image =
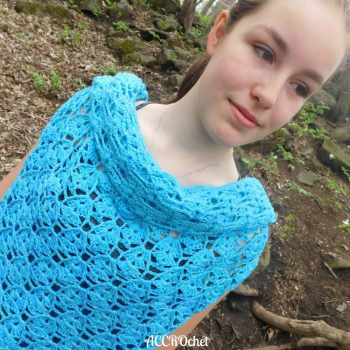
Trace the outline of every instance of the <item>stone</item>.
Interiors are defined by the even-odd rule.
[[[129,38],[131,37],[124,38],[114,37],[111,37],[107,38],[107,46],[115,51],[120,58],[125,55],[135,53],[140,53],[144,52],[145,46],[143,42],[143,41],[136,37],[137,38]]]
[[[59,3],[52,1],[35,1],[17,0],[15,4],[15,11],[38,16],[50,16],[56,18],[71,18],[71,14],[69,10],[63,5]]]
[[[325,105],[330,108],[330,109],[334,107],[336,103],[336,99],[329,93],[325,90],[324,89],[320,89],[317,93],[310,98],[310,101],[314,103],[316,106],[319,105]]]
[[[171,14],[176,14],[180,11],[181,7],[180,1],[178,0],[148,0],[147,2],[150,6],[150,7],[156,11],[160,11],[168,15]]]
[[[324,164],[328,166],[335,172],[339,174],[340,176],[345,177],[344,170],[343,172],[342,168],[349,172],[350,170],[350,152],[342,148],[330,139],[326,139],[318,149],[317,151],[317,155],[320,161]]]
[[[350,143],[350,125],[346,125],[338,127],[333,131],[331,132],[330,136],[335,140],[338,142],[346,143]]]
[[[319,176],[311,172],[301,171],[297,176],[298,181],[303,184],[305,184],[309,186],[315,186],[318,182],[319,184],[320,180]]]
[[[168,32],[171,31],[175,31],[179,29],[179,23],[177,19],[173,16],[166,16],[160,15],[158,14],[156,19],[153,22],[153,23],[159,30]]]
[[[132,20],[133,18],[133,9],[131,5],[125,0],[122,0],[118,3],[113,3],[113,5],[108,9],[108,13],[112,21],[128,20]]]
[[[183,78],[183,76],[179,74],[172,74],[165,82],[167,87],[169,87],[173,88],[174,91],[177,91],[182,82]]]
[[[90,13],[95,16],[97,16],[102,12],[103,6],[103,0],[79,0],[77,3],[78,6],[80,10],[89,12]]]

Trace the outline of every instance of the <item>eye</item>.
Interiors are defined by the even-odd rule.
[[[260,57],[264,60],[270,63],[273,63],[274,59],[274,55],[272,51],[266,47],[261,45],[255,45],[254,47],[256,52],[259,56]]]
[[[292,85],[297,95],[302,96],[300,97],[306,98],[310,95],[310,91],[308,87],[303,84],[299,83],[292,83]]]

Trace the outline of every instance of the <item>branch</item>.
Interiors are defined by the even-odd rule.
[[[255,316],[275,327],[291,333],[296,333],[300,335],[321,338],[319,341],[324,341],[330,343],[336,347],[343,350],[350,350],[350,333],[333,327],[321,320],[316,321],[308,320],[297,320],[279,316],[265,309],[257,302],[253,300],[252,307],[252,311]]]

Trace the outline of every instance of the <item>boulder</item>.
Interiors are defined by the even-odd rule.
[[[168,72],[173,70],[178,71],[182,71],[187,67],[187,63],[183,57],[180,57],[178,53],[174,50],[173,50],[163,47],[157,58],[158,58],[158,62],[160,66],[163,71]]]
[[[178,74],[172,74],[166,81],[165,83],[167,87],[169,87],[173,88],[173,91],[177,91],[182,82],[183,78],[184,78],[182,75]]]
[[[311,172],[301,171],[297,176],[298,181],[303,184],[305,184],[309,186],[314,186],[320,182],[320,177],[317,175]]]
[[[85,11],[92,14],[92,15],[97,16],[102,12],[103,8],[103,0],[79,0],[77,3],[78,6],[80,10]]]
[[[174,17],[176,16],[170,15],[168,16],[157,14],[157,19],[156,17],[153,21],[153,23],[159,30],[167,32],[172,32],[178,30],[180,26],[178,20]]]
[[[52,1],[37,1],[17,0],[15,4],[15,11],[20,12],[27,14],[41,16],[50,16],[56,18],[71,18],[70,10],[63,5],[59,3]]]
[[[113,3],[113,5],[112,6],[108,8],[108,16],[109,14],[111,20],[113,21],[126,20],[132,20],[133,18],[133,9],[131,5],[125,0],[122,0],[118,3]]]
[[[333,141],[327,138],[317,150],[317,155],[320,161],[324,164],[328,166],[335,172],[339,174],[340,176],[345,177],[343,169],[344,167],[346,171],[350,171],[350,154],[347,150],[343,149]]]
[[[336,99],[329,93],[325,90],[324,89],[320,89],[317,93],[310,98],[310,101],[314,103],[316,106],[319,105],[325,105],[330,108],[330,109],[334,107],[336,103]]]
[[[331,134],[330,136],[335,140],[338,142],[345,143],[350,143],[350,125],[345,125],[335,129]]]
[[[115,37],[108,37],[107,40],[107,46],[116,52],[120,59],[121,58],[126,55],[130,54],[139,53],[144,53],[145,45],[143,41],[136,37],[129,37],[125,38]]]
[[[147,2],[151,8],[157,11],[167,14],[167,15],[172,14],[176,14],[180,11],[181,7],[180,1],[178,0],[148,0]]]

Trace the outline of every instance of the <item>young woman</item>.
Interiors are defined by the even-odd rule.
[[[7,349],[133,349],[154,348],[159,345],[160,336],[188,334],[219,300],[247,278],[256,265],[266,243],[268,225],[275,221],[275,214],[259,181],[253,178],[239,178],[232,155],[232,147],[256,141],[280,128],[296,114],[306,100],[328,80],[346,58],[349,2],[340,0],[265,0],[237,1],[230,11],[222,11],[217,17],[208,37],[206,58],[190,72],[181,89],[178,101],[166,105],[148,104],[137,110],[134,105],[147,100],[147,92],[141,80],[129,72],[95,78],[91,87],[79,91],[57,111],[29,155],[1,184],[3,199],[0,204],[0,347]],[[175,349],[176,345],[158,348]]]

